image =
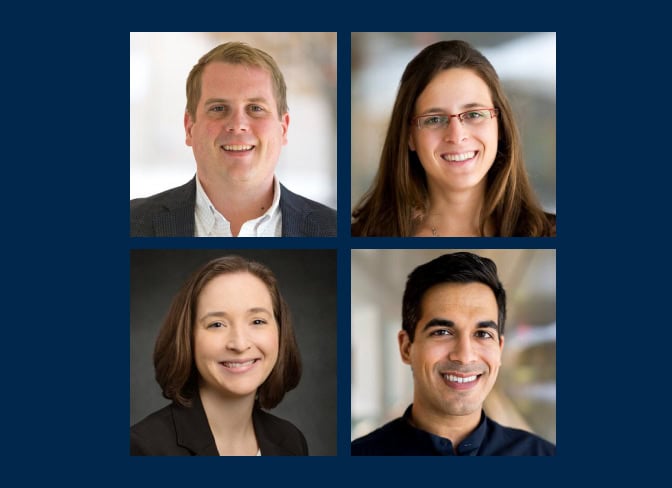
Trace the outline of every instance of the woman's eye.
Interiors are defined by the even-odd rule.
[[[219,328],[224,326],[225,325],[221,322],[215,322],[208,325],[207,328]]]
[[[262,325],[268,323],[265,320],[261,319],[256,319],[251,322],[255,325]]]
[[[445,117],[438,116],[434,116],[426,119],[426,124],[431,125],[439,125],[443,123],[444,123]]]

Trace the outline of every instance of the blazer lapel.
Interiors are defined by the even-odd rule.
[[[210,429],[199,395],[198,394],[193,397],[191,407],[186,407],[173,403],[172,408],[178,444],[179,445],[189,450],[195,455],[200,456],[219,456],[216,446],[215,441]]]
[[[158,203],[162,204],[162,209],[151,217],[155,236],[160,237],[193,237],[195,226],[194,218],[196,194],[196,175],[189,182],[175,189],[161,197]]]

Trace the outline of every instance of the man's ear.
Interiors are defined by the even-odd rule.
[[[290,119],[289,113],[285,113],[281,118],[280,123],[281,121],[282,133],[282,145],[286,145],[288,141],[288,140],[287,136]]]
[[[412,343],[408,334],[405,330],[401,330],[398,334],[398,340],[401,358],[405,364],[411,364],[410,351]]]
[[[184,116],[185,137],[185,142],[187,146],[192,146],[192,135],[191,133],[194,122],[188,112],[189,111],[185,111]]]
[[[506,338],[502,335],[500,335],[500,341],[499,339],[500,345],[499,343],[500,351],[500,367],[501,365],[501,359],[504,345],[505,339]]]

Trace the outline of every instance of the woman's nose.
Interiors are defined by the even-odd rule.
[[[458,116],[452,116],[448,121],[448,125],[445,129],[445,133],[444,137],[447,142],[451,142],[456,143],[460,142],[467,138],[468,132],[461,121]]]
[[[250,343],[248,338],[243,329],[239,327],[235,326],[231,327],[226,340],[226,345],[227,349],[234,351],[241,352],[246,350],[250,348]]]

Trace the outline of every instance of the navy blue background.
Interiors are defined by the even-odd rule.
[[[582,483],[646,483],[665,474],[670,429],[662,396],[669,382],[667,219],[669,150],[668,81],[666,75],[667,18],[643,2],[588,12],[586,1],[528,6],[432,3],[353,7],[313,4],[303,9],[280,3],[266,9],[256,5],[182,5],[175,12],[164,6],[141,13],[120,6],[43,7],[5,16],[5,23],[25,27],[16,34],[4,33],[5,171],[2,199],[5,217],[3,365],[5,376],[3,415],[5,476],[27,486],[64,482],[71,486],[278,485],[402,485],[424,483],[473,485],[564,486]],[[338,248],[338,456],[318,458],[131,458],[128,454],[129,368],[129,249],[158,247],[154,241],[128,238],[128,32],[132,30],[232,30],[244,28],[251,30],[317,30],[338,32],[338,117],[339,239],[277,239],[275,248]],[[349,32],[354,31],[436,31],[449,29],[558,31],[557,64],[557,187],[558,237],[554,239],[445,239],[441,248],[557,248],[557,456],[553,458],[473,458],[467,459],[349,458],[350,249],[428,247],[427,241],[349,238],[350,132]],[[162,239],[161,248],[223,247],[214,240]],[[238,240],[231,248],[268,247],[267,242]]]

